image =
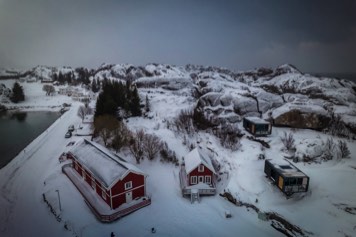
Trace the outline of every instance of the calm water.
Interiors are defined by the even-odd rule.
[[[7,163],[11,161],[16,155],[55,121],[61,114],[54,112],[29,112],[11,113],[7,113],[0,113],[0,168],[4,167]]]

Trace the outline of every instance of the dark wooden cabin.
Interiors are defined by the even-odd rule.
[[[272,130],[272,126],[271,123],[264,120],[260,118],[256,117],[246,117],[244,118],[243,119],[243,127],[249,132],[255,136],[263,136],[270,135]]]
[[[286,161],[281,161],[275,162],[270,160],[266,160],[264,170],[268,178],[270,178],[279,189],[288,196],[290,196],[295,193],[304,192],[308,192],[309,182],[309,177],[292,164]]]

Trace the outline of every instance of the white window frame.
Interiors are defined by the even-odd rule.
[[[200,164],[198,167],[198,172],[204,172],[204,165]]]
[[[211,176],[205,176],[205,183],[207,184],[211,184]]]
[[[132,188],[132,181],[128,181],[130,182],[126,182],[124,186],[125,186],[125,190],[133,189]]]
[[[198,183],[204,183],[204,176],[198,176]]]
[[[91,185],[94,191],[96,190],[96,184],[95,179],[92,179],[91,181]]]
[[[189,177],[191,178],[191,184],[197,184],[198,179],[197,176],[193,176]]]
[[[105,201],[107,198],[106,192],[103,188],[102,190],[102,197]]]

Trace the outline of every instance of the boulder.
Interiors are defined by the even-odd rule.
[[[275,126],[285,126],[297,128],[305,128],[310,129],[321,130],[325,128],[329,125],[330,121],[330,117],[329,117],[325,115],[312,112],[307,112],[303,111],[303,112],[297,109],[294,109],[281,114],[273,120]]]

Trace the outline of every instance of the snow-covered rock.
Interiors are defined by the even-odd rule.
[[[147,88],[178,92],[183,91],[182,95],[191,94],[196,100],[196,106],[203,110],[206,116],[221,121],[238,121],[243,116],[255,115],[274,119],[276,125],[305,128],[322,129],[326,128],[333,113],[339,115],[344,123],[353,131],[356,126],[356,84],[347,80],[313,76],[299,71],[295,66],[288,64],[281,65],[275,69],[261,68],[243,72],[235,72],[227,69],[216,67],[208,67],[188,64],[184,67],[164,64],[151,63],[143,66],[137,66],[130,64],[108,64],[104,63],[95,70],[90,70],[91,80],[101,80],[105,79],[125,81],[129,80],[136,84],[139,89]],[[0,70],[0,76],[25,75],[27,79],[50,79],[54,73],[73,73],[75,79],[78,75],[75,70],[69,67],[52,67],[38,66],[28,71],[8,70]]]

